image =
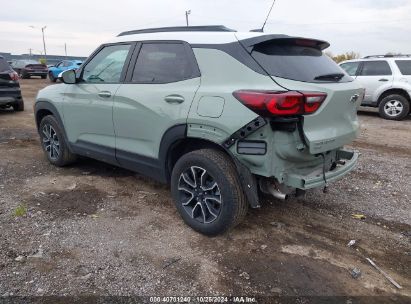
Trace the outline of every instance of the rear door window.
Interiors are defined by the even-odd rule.
[[[362,76],[383,76],[392,75],[392,72],[389,65],[386,61],[364,61],[363,64],[360,74]]]
[[[411,60],[397,60],[395,61],[398,67],[399,68],[402,75],[411,75]]]
[[[325,82],[315,78],[326,75],[339,75],[343,74],[338,80],[330,80],[335,82],[346,82],[354,80],[349,76],[330,58],[317,48],[307,46],[297,45],[291,41],[268,41],[268,42],[257,44],[252,51],[251,55],[270,75],[288,79],[306,82]],[[330,82],[329,78],[325,81]]]
[[[131,81],[135,83],[143,83],[156,84],[177,82],[198,76],[195,69],[191,56],[183,43],[143,43],[135,65]]]
[[[2,72],[10,70],[10,67],[6,60],[4,58],[0,58],[0,72]]]
[[[340,65],[340,67],[344,69],[347,73],[348,75],[352,76],[356,76],[358,68],[360,64],[360,62],[348,62]]]

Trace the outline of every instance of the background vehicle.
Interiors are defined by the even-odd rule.
[[[0,57],[0,108],[2,109],[12,107],[16,111],[24,111],[24,103],[22,97],[17,74],[6,61],[1,55]]]
[[[340,66],[351,76],[356,78],[366,88],[365,97],[362,103],[363,106],[378,107],[380,116],[386,119],[395,120],[400,120],[406,117],[410,113],[411,91],[411,55],[402,55],[398,56],[386,55],[377,55],[373,56],[368,56],[361,59],[351,60],[340,63]]]
[[[76,154],[94,158],[139,172],[165,183],[169,183],[176,206],[183,220],[195,230],[208,235],[216,235],[233,227],[243,219],[247,212],[248,205],[255,208],[260,207],[259,190],[284,200],[290,195],[298,195],[311,188],[320,187],[340,178],[352,170],[359,155],[341,148],[356,137],[359,125],[356,113],[364,89],[321,51],[329,46],[327,42],[316,40],[252,32],[240,33],[221,26],[152,29],[126,32],[98,48],[76,73],[70,69],[62,73],[63,84],[47,87],[39,92],[35,105],[35,117],[43,149],[49,161],[54,165],[63,166],[75,160]]]
[[[47,67],[45,64],[41,64],[41,63],[34,60],[16,60],[12,62],[12,67],[18,74],[22,78],[29,78],[33,76],[41,76],[44,80],[47,76]]]
[[[49,78],[51,82],[56,82],[58,75],[62,72],[66,70],[76,70],[81,66],[82,62],[83,61],[77,60],[65,60],[58,63],[58,64],[54,66],[49,68],[49,73],[48,71]]]

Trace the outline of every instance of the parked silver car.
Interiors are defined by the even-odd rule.
[[[356,78],[366,89],[362,106],[378,107],[380,116],[386,119],[395,120],[400,120],[406,117],[410,113],[411,93],[411,55],[400,55],[396,56],[390,55],[376,55],[374,56],[369,56],[359,59],[345,61],[339,64],[349,75]]]

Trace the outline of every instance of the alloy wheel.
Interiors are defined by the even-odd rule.
[[[42,129],[42,142],[44,149],[48,155],[51,160],[55,160],[58,159],[60,152],[60,145],[58,136],[56,132],[53,127],[49,124],[45,124]]]
[[[384,110],[385,114],[391,117],[395,117],[401,114],[404,108],[404,106],[401,101],[395,100],[389,100],[384,106]]]
[[[198,166],[192,166],[180,174],[178,185],[179,197],[179,201],[182,205],[184,209],[190,217],[201,223],[207,224],[216,220],[220,213],[222,206],[222,199],[220,190],[218,185],[214,178],[207,171],[207,170]]]

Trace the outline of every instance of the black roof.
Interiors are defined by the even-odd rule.
[[[146,33],[170,32],[235,32],[235,30],[226,27],[222,25],[211,25],[209,26],[185,26],[171,27],[153,28],[136,30],[126,31],[119,34],[118,36],[121,36]]]

